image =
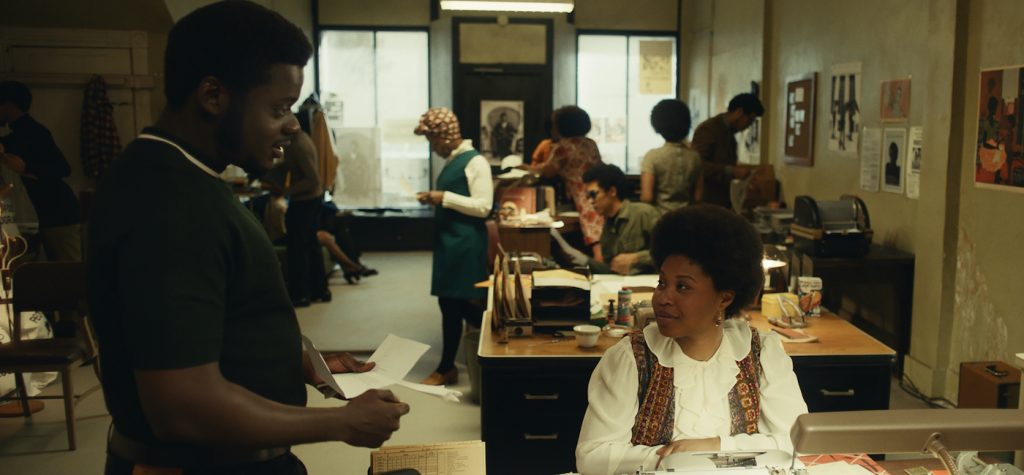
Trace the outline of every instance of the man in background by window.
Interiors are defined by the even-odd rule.
[[[71,169],[48,129],[28,114],[32,101],[31,92],[25,84],[14,81],[0,82],[0,124],[8,126],[12,132],[0,140],[0,162],[19,175],[38,218],[39,232],[47,259],[55,261],[81,261],[81,240],[79,220],[79,205],[75,194],[63,179],[70,175]]]
[[[736,134],[746,129],[759,117],[763,115],[764,108],[759,99],[751,93],[743,93],[732,98],[729,102],[727,112],[712,117],[700,124],[694,132],[692,145],[703,160],[703,202],[722,206],[732,209],[730,194],[730,184],[733,179],[744,179],[749,175],[754,167],[743,165],[737,165],[738,158]]]

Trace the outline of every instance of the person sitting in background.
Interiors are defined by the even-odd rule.
[[[789,433],[798,415],[808,412],[789,356],[785,353],[778,334],[761,335],[739,316],[743,308],[752,303],[763,285],[762,244],[754,228],[736,214],[717,206],[697,204],[666,213],[655,228],[651,253],[660,275],[652,301],[656,322],[620,341],[605,353],[593,373],[588,390],[588,405],[576,450],[577,468],[587,475],[632,472],[639,467],[654,470],[664,457],[677,452],[775,449],[792,452]]]
[[[325,201],[321,209],[320,227],[317,231],[317,239],[321,246],[327,249],[332,259],[341,266],[345,280],[350,284],[354,284],[362,278],[377,275],[378,270],[365,266],[360,260],[360,251],[351,235],[349,224],[351,213],[341,213],[333,201]]]
[[[625,275],[647,273],[655,271],[649,253],[651,241],[651,233],[661,215],[659,211],[647,203],[632,202],[621,198],[627,191],[628,184],[624,173],[617,166],[606,164],[598,164],[587,170],[582,179],[585,184],[587,198],[598,212],[605,218],[600,240],[601,253],[606,260],[585,257],[579,251],[563,248],[576,265],[588,264],[593,273],[603,274],[614,273]]]
[[[575,106],[563,106],[552,113],[552,137],[555,142],[547,160],[540,165],[530,168],[535,172],[546,178],[561,177],[565,185],[566,192],[571,196],[578,212],[585,245],[591,248],[593,255],[598,261],[602,260],[601,249],[599,242],[604,221],[603,217],[595,211],[587,197],[582,175],[591,167],[602,162],[597,145],[594,141],[586,137],[591,128],[590,116],[582,109]]]
[[[722,206],[732,210],[730,189],[732,179],[745,179],[756,168],[748,165],[738,165],[738,145],[734,135],[748,128],[759,117],[764,114],[764,107],[757,97],[749,93],[743,93],[737,95],[730,100],[727,111],[710,118],[700,124],[694,132],[692,146],[703,161],[703,183],[702,202]]]
[[[652,110],[650,120],[654,130],[665,139],[665,145],[651,150],[644,157],[641,167],[641,187],[640,200],[653,205],[664,213],[699,201],[702,188],[700,156],[685,143],[685,137],[689,134],[691,113],[687,105],[682,101],[675,99],[666,99],[659,102]]]

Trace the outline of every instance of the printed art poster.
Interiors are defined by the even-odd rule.
[[[883,191],[902,194],[904,190],[904,171],[906,159],[907,137],[907,130],[902,128],[885,128],[883,132],[882,149]]]
[[[1020,192],[1024,191],[1024,157],[1022,157],[1022,144],[1024,144],[1024,130],[1022,126],[1021,98],[1024,93],[1024,67],[1018,66],[987,70],[981,72],[978,108],[978,129],[976,138],[975,185],[981,187],[1015,191]]]
[[[829,150],[846,156],[857,157],[861,123],[860,109],[862,84],[861,77],[861,62],[834,65],[831,70],[830,99],[830,111]]]
[[[480,138],[480,152],[487,157],[492,165],[498,165],[501,159],[509,155],[515,154],[523,157],[523,133],[524,101],[481,101],[481,110],[480,121],[481,125]]]
[[[668,95],[673,94],[672,80],[673,76],[672,54],[673,50],[673,41],[659,40],[640,40],[639,45],[640,62],[639,67],[639,93],[646,95]]]
[[[880,113],[882,122],[903,122],[907,120],[909,116],[910,102],[910,94],[911,80],[909,78],[900,80],[884,81],[881,84],[881,96]]]

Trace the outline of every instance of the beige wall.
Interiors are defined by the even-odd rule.
[[[21,0],[0,0],[0,26],[111,30],[139,30],[148,32],[149,72],[157,78],[151,99],[152,117],[156,117],[165,105],[162,80],[163,68],[163,52],[166,46],[167,33],[172,25],[172,20],[162,0],[106,0],[102,2],[68,2],[60,0],[36,0],[28,2]]]
[[[1011,41],[1024,17],[1016,0],[909,0],[896,4],[882,0],[866,0],[856,4],[807,0],[694,0],[685,2],[683,13],[683,88],[692,98],[706,92],[712,114],[723,109],[733,90],[761,77],[764,81],[765,123],[762,161],[774,165],[789,205],[796,195],[806,194],[828,200],[845,193],[859,194],[867,203],[876,233],[875,240],[916,254],[913,324],[910,355],[905,360],[907,375],[927,394],[956,400],[959,362],[989,359],[1012,360],[1013,353],[1024,350],[1024,301],[1016,271],[1024,260],[1016,245],[1024,236],[1024,225],[1012,210],[1024,204],[1024,194],[977,189],[972,185],[979,69],[1024,63],[1024,53]],[[880,81],[912,76],[910,121],[897,127],[924,126],[924,142],[920,200],[913,200],[899,194],[862,192],[859,188],[859,158],[838,156],[827,149],[827,120],[828,80],[832,64],[862,62],[861,121],[865,127],[880,127]],[[782,165],[785,78],[817,71],[819,83],[813,168]]]
[[[1021,272],[1024,256],[1020,243],[1024,241],[1024,223],[1021,210],[1024,205],[1024,194],[975,188],[973,182],[979,89],[979,70],[1024,64],[1024,52],[1013,38],[1019,38],[1020,25],[1024,22],[1024,9],[1017,0],[974,0],[969,2],[969,20],[967,24],[963,108],[967,118],[959,131],[964,138],[960,153],[960,175],[959,241],[956,256],[957,270],[953,335],[950,351],[952,362],[993,359],[1012,362],[1014,353],[1024,351],[1024,294],[1021,283]]]
[[[426,0],[323,0],[318,2],[319,9],[318,16],[319,24],[324,25],[369,26],[428,26],[430,22],[430,2]]]
[[[579,29],[635,30],[648,30],[675,31],[677,27],[677,0],[633,0],[629,1],[611,0],[576,0],[575,5],[575,25]]]

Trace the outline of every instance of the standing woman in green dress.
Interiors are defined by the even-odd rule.
[[[488,161],[473,148],[472,140],[462,140],[458,118],[448,108],[431,108],[422,116],[414,134],[426,136],[434,153],[447,160],[437,180],[435,190],[418,194],[417,198],[422,203],[435,206],[435,224],[431,295],[437,296],[442,315],[443,331],[442,359],[435,371],[422,384],[441,385],[457,383],[458,374],[454,361],[463,330],[463,321],[479,327],[482,315],[485,290],[474,288],[474,284],[487,279],[487,233],[484,219],[490,214],[493,201],[493,184]]]

